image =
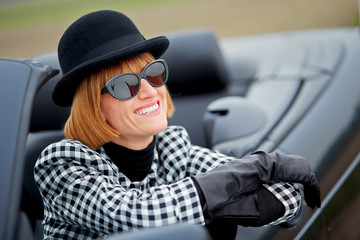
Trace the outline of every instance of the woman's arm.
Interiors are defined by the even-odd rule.
[[[296,215],[301,205],[301,194],[297,186],[286,182],[275,182],[271,177],[271,172],[263,172],[269,175],[261,180],[261,176],[258,176],[257,168],[253,168],[256,163],[260,163],[265,153],[259,153],[259,158],[253,156],[254,162],[247,163],[243,164],[246,167],[250,166],[249,170],[254,170],[255,175],[245,171],[237,173],[240,175],[248,176],[248,180],[246,177],[240,179],[244,182],[249,180],[255,182],[263,181],[262,188],[268,191],[255,191],[247,196],[250,200],[249,201],[254,205],[264,203],[258,201],[258,197],[261,201],[265,197],[273,201],[274,204],[268,204],[269,208],[276,205],[276,200],[283,205],[278,208],[283,214],[279,216],[276,212],[271,216],[278,216],[278,218],[267,218],[267,221],[257,221],[256,224],[263,223],[262,225],[267,224],[278,224],[289,220]],[[177,142],[179,146],[182,145],[186,146],[188,152],[186,157],[187,159],[187,176],[194,176],[205,173],[213,169],[215,169],[225,164],[235,161],[248,161],[225,155],[220,152],[197,146],[191,145],[189,137],[185,129],[181,127],[172,127],[163,138],[167,142]],[[308,168],[307,164],[300,157],[298,166]],[[273,167],[265,164],[259,164],[260,169],[272,168]],[[272,163],[276,163],[276,156],[272,160],[269,156],[268,158]],[[252,190],[259,190],[261,185],[262,184],[258,184],[257,188]],[[274,198],[268,198],[269,193],[273,194]],[[211,181],[209,181],[207,185],[211,185]],[[241,191],[240,186],[237,192]],[[228,179],[231,179],[231,174],[230,174]],[[312,171],[308,171],[309,175]],[[225,202],[228,199],[224,199]],[[266,213],[271,214],[271,212]]]

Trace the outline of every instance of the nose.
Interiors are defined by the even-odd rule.
[[[155,96],[156,96],[157,92],[155,88],[156,87],[151,86],[146,80],[142,78],[141,81],[141,86],[138,95],[138,97],[142,99],[147,98],[151,98]]]

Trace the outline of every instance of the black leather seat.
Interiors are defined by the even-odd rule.
[[[61,76],[61,73],[52,78],[40,88],[34,100],[33,109],[30,128],[26,143],[26,151],[22,198],[21,203],[21,209],[23,213],[23,218],[27,218],[30,222],[34,240],[35,239],[42,239],[42,227],[41,222],[43,218],[43,205],[41,196],[36,186],[34,179],[33,170],[35,163],[43,149],[52,142],[58,141],[64,137],[63,126],[70,112],[70,108],[60,107],[54,104],[51,99],[51,94],[53,86],[55,85]],[[50,66],[54,69],[59,69],[59,66],[56,53],[49,53],[34,57],[35,60]],[[26,237],[31,240],[31,235]]]
[[[170,42],[169,48],[162,57],[167,61],[169,68],[169,78],[167,85],[172,96],[175,106],[175,114],[169,121],[169,125],[180,125],[186,128],[193,144],[208,147],[203,124],[203,116],[208,105],[216,99],[229,95],[229,91],[232,90],[231,94],[240,95],[244,92],[239,92],[230,86],[229,76],[219,42],[215,34],[210,29],[201,29],[199,30],[192,30],[180,32],[168,35]]]

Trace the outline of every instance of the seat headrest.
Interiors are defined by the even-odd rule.
[[[33,111],[32,116],[30,128],[30,132],[40,131],[47,130],[51,130],[62,129],[69,115],[70,111],[70,107],[61,107],[56,105],[52,100],[52,90],[56,83],[58,82],[62,75],[60,67],[58,61],[57,52],[51,52],[33,57],[33,59],[46,65],[48,65],[54,69],[58,69],[60,72],[41,87],[34,99]]]
[[[224,60],[216,37],[212,31],[207,29],[200,29],[180,32],[166,35],[170,41],[169,49],[160,57],[167,61],[169,68],[169,79],[167,83],[170,92],[174,95],[186,95],[217,91],[223,89],[227,83],[227,73]]]

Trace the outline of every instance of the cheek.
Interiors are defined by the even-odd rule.
[[[102,96],[100,105],[101,115],[104,120],[114,128],[116,128],[115,124],[116,125],[119,124],[119,117],[123,115],[122,110],[123,109],[128,109],[128,107],[122,105],[126,105],[126,102],[117,100],[110,96]]]
[[[157,88],[158,95],[159,95],[162,101],[163,109],[167,110],[167,98],[166,87],[164,86]]]
[[[111,98],[113,98],[107,94],[105,94],[101,96],[100,107],[100,109],[101,115],[104,121],[109,122],[111,118],[111,114],[112,110],[114,104]]]

